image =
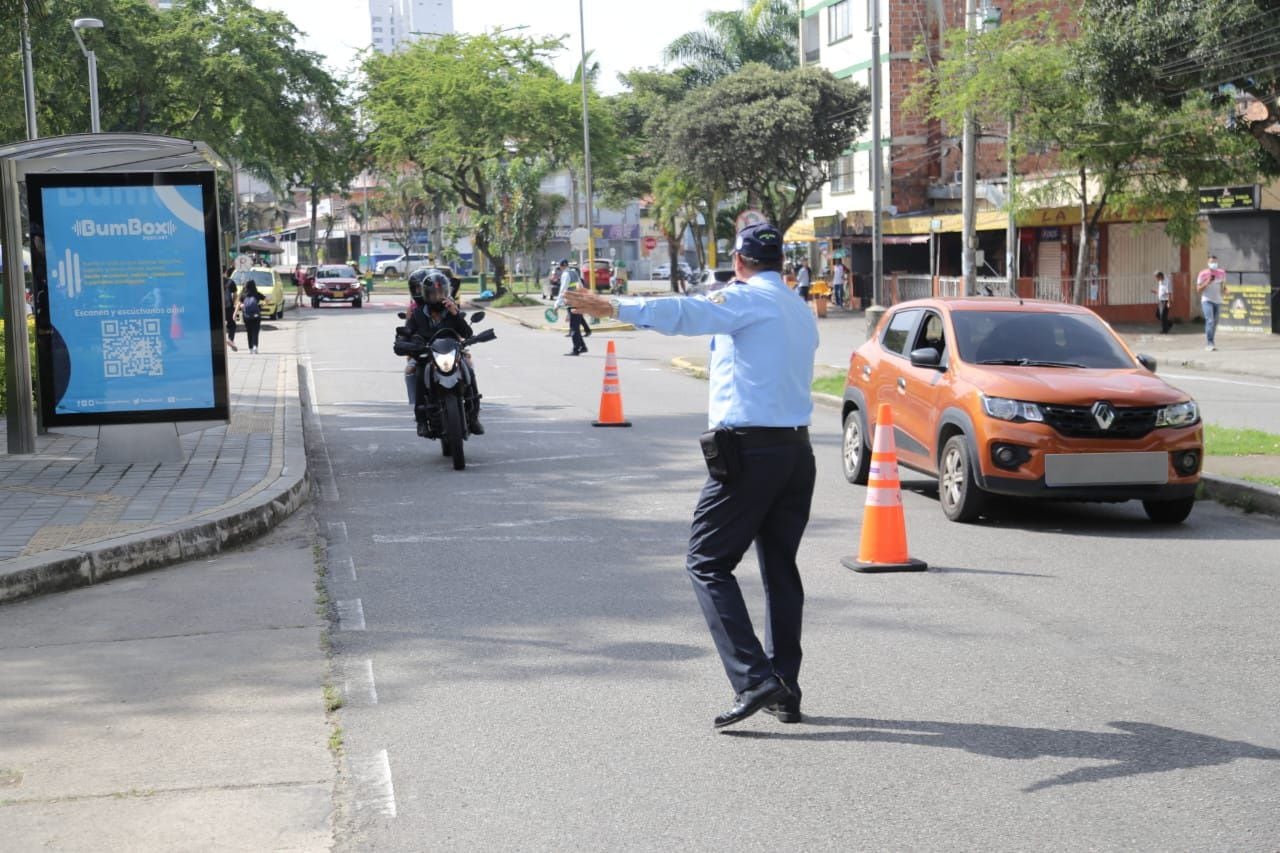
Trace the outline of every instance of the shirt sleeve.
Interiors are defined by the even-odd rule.
[[[653,329],[664,334],[692,336],[722,334],[731,334],[752,324],[756,319],[750,295],[731,287],[715,292],[714,298],[677,296],[646,299],[623,299],[619,301],[618,318],[639,328]]]

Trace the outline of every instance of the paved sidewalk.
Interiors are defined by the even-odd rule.
[[[305,501],[308,485],[293,324],[267,325],[262,334],[260,354],[249,354],[246,347],[229,354],[231,423],[181,435],[186,461],[172,464],[99,465],[95,461],[96,429],[60,431],[37,437],[37,454],[10,456],[0,452],[0,602],[88,584],[213,553],[264,534]],[[0,418],[0,451],[7,451],[4,424]]]

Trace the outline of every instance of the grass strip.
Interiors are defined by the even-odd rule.
[[[1228,428],[1206,423],[1204,430],[1205,434],[1205,451],[1207,455],[1221,456],[1280,455],[1280,435],[1259,430]]]
[[[843,396],[846,382],[846,377],[842,374],[840,375],[821,377],[814,380],[812,384],[812,390],[817,392],[831,395],[839,397]]]

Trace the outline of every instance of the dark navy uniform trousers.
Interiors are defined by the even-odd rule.
[[[798,678],[801,660],[801,622],[804,592],[795,558],[808,521],[816,474],[815,458],[807,438],[774,444],[766,437],[753,435],[742,451],[742,470],[734,481],[726,484],[709,478],[702,491],[695,511],[686,564],[698,599],[734,692],[738,694],[777,674],[799,698]],[[766,598],[764,646],[757,638],[734,571],[754,540]]]

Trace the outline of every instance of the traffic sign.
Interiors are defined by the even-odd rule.
[[[652,251],[657,247],[658,241],[656,237],[652,236],[647,236],[643,238],[643,246],[648,251]]]
[[[570,235],[570,244],[573,249],[578,250],[583,250],[588,248],[589,236],[588,230],[584,227],[574,228]]]
[[[237,270],[247,270],[253,266],[253,260],[250,255],[240,254],[235,258],[235,266]]]

